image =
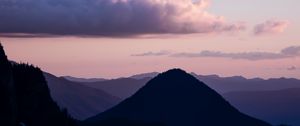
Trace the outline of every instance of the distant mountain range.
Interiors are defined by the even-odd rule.
[[[189,73],[193,76],[207,84],[207,85],[221,94],[236,91],[270,91],[286,89],[293,88],[300,88],[300,80],[293,78],[278,78],[264,79],[258,78],[248,79],[241,76],[225,77],[221,77],[217,75],[200,75],[193,73]],[[120,78],[111,80],[107,79],[102,79],[106,81],[90,82],[83,82],[88,86],[89,86],[106,91],[111,94],[113,94],[121,98],[126,98],[135,92],[140,88],[146,84],[146,82],[153,78],[159,74],[158,72],[152,72],[150,73],[146,73],[134,75],[127,78]],[[104,86],[108,83],[114,83],[108,85],[116,85],[109,87]],[[126,89],[122,88],[121,89],[117,88],[121,85],[126,87]],[[120,94],[119,92],[124,92]]]
[[[296,126],[300,125],[300,108],[300,80],[289,78],[281,78],[264,80],[259,78],[247,79],[239,76],[231,77],[220,77],[216,75],[211,75],[207,76],[199,75],[193,73],[189,74],[179,69],[174,69],[160,74],[156,72],[142,74],[131,76],[127,78],[110,79],[84,78],[76,78],[68,76],[62,77],[57,77],[48,73],[43,72],[38,68],[32,65],[16,63],[8,60],[0,43],[0,99],[2,104],[0,104],[0,119],[1,125],[6,126],[26,125],[31,126],[111,126],[194,126],[202,125],[209,126],[270,126],[269,124],[253,117],[259,118],[277,125],[282,123]],[[76,121],[72,117],[81,120],[88,119],[84,121]]]
[[[298,97],[300,94],[300,90],[297,94],[292,96],[285,93],[294,88],[296,89],[300,87],[300,80],[291,78],[283,78],[263,79],[259,78],[249,79],[239,76],[229,77],[220,77],[216,75],[198,75],[194,73],[190,74],[202,81],[222,95],[228,100],[233,103],[234,106],[240,110],[245,113],[265,120],[277,125],[283,123],[288,124],[292,124],[296,126],[300,124],[295,118],[300,117],[297,112],[298,106],[290,105],[291,104],[295,104],[295,97]],[[102,90],[107,92],[110,94],[115,95],[123,99],[128,98],[142,87],[152,78],[158,75],[160,73],[154,72],[148,73],[135,75],[128,78],[122,78],[98,82],[88,83],[82,83],[83,85],[88,86]],[[271,95],[267,95],[264,97],[255,95],[257,92],[275,92],[282,97],[285,97],[284,100],[275,98]],[[275,108],[289,108],[285,113],[280,109],[272,109],[272,111],[267,109],[257,109],[260,108],[268,107],[268,103],[272,103],[277,101],[277,103],[271,105]],[[249,98],[244,95],[237,94],[229,95],[236,92],[241,93],[251,93],[252,98],[260,97],[263,102],[259,102]],[[284,104],[277,104],[283,101],[284,101]],[[254,104],[257,106],[251,105],[247,104]],[[285,118],[287,117],[291,117],[291,119]],[[240,96],[237,98],[235,97]]]
[[[61,108],[66,108],[71,115],[75,118],[81,120],[83,120],[89,117],[93,116],[106,110],[114,106],[119,103],[122,99],[119,98],[115,96],[113,96],[99,89],[92,88],[84,85],[77,82],[73,82],[62,78],[57,77],[48,73],[44,73],[44,75],[48,83],[48,85],[51,91],[51,95],[52,97],[58,104]]]
[[[274,78],[265,80],[260,78],[248,79],[245,78],[240,76],[228,77],[220,77],[216,75],[205,76],[201,75],[194,75],[195,77],[204,82],[208,84],[210,87],[223,94],[224,93],[235,91],[270,91],[286,89],[291,88],[300,88],[300,80],[292,78]]]
[[[95,82],[104,81],[108,79],[98,78],[81,78],[69,76],[62,76],[62,78],[64,78],[70,81],[79,82]]]
[[[152,72],[148,73],[145,73],[134,75],[127,78],[140,79],[149,78],[153,78],[159,74],[159,72]]]
[[[115,125],[114,119],[121,120],[125,120],[143,122],[148,123],[146,124],[155,123],[167,126],[242,126],[270,126],[269,124],[241,113],[233,107],[216,92],[192,76],[183,71],[178,69],[174,69],[161,74],[151,80],[137,92],[132,96],[111,109],[94,117],[87,119],[84,123],[90,126],[96,126],[100,124],[104,126],[111,126]]]
[[[222,94],[225,98],[242,112],[249,114],[249,115],[263,119],[266,121],[271,122],[275,125],[276,124],[284,123],[293,126],[299,126],[300,124],[300,88],[294,88],[290,89],[286,89],[274,91],[243,91],[233,92]]]
[[[140,79],[128,78],[123,78],[108,80],[104,81],[92,82],[88,82],[82,83],[83,85],[98,89],[102,90],[114,96],[116,96],[122,99],[125,99],[131,96],[132,95],[143,86],[152,78],[144,78]]]

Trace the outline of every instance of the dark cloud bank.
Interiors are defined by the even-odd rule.
[[[158,52],[156,53],[154,52],[138,54],[131,55],[134,56],[163,56],[178,57],[189,58],[206,57],[225,58],[238,59],[242,59],[255,61],[260,60],[279,59],[289,58],[300,57],[300,46],[292,46],[282,49],[279,53],[265,52],[248,52],[232,53],[228,53],[217,51],[207,51],[209,50],[202,51],[198,53],[189,53],[185,52],[177,53],[167,53]]]
[[[177,34],[200,33],[232,32],[246,29],[243,23],[228,23],[220,16],[216,16],[207,12],[206,9],[209,4],[209,0],[124,0],[0,0],[0,32],[1,36],[6,36],[10,37],[19,36],[27,36],[32,37],[40,35],[45,36],[50,35],[54,36],[58,35],[95,36],[131,36],[145,34]]]

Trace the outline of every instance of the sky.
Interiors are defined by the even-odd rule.
[[[79,77],[95,77],[114,78],[128,76],[139,73],[156,71],[161,72],[173,68],[180,68],[200,74],[217,74],[221,76],[244,76],[248,78],[260,77],[264,78],[287,77],[300,78],[300,31],[299,0],[215,0],[96,0],[26,0],[5,0],[0,2],[0,39],[5,48],[7,54],[10,59],[19,62],[31,63],[42,68],[43,70],[59,76],[68,75]]]

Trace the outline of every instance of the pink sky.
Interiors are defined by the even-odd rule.
[[[111,39],[89,38],[41,38],[29,39],[9,38],[3,39],[6,52],[9,58],[13,60],[32,63],[40,67],[46,71],[58,75],[70,75],[80,77],[99,77],[112,78],[124,76],[128,76],[133,74],[156,71],[164,71],[175,67],[182,68],[188,71],[203,74],[217,74],[223,76],[243,75],[250,78],[255,77],[262,77],[266,78],[275,77],[291,77],[300,78],[300,57],[281,59],[272,59],[253,61],[244,59],[216,58],[210,57],[188,58],[179,58],[167,56],[154,56],[136,57],[131,55],[150,51],[157,52],[164,50],[171,52],[199,52],[202,50],[209,50],[229,52],[241,52],[262,51],[278,53],[282,49],[281,45],[269,47],[270,42],[263,43],[257,46],[249,44],[235,37],[224,37],[231,43],[226,45],[226,42],[219,42],[217,38],[200,38],[197,39],[191,38],[147,39]],[[293,66],[297,68],[296,70],[287,70]]]
[[[300,10],[298,6],[300,2],[293,0],[263,0],[240,1],[232,0],[201,0],[195,3],[188,0],[147,0],[143,1],[135,0],[107,0],[100,4],[90,3],[80,4],[81,0],[76,3],[70,3],[72,9],[55,6],[36,3],[30,11],[24,11],[20,8],[0,8],[0,18],[5,20],[0,21],[0,38],[9,58],[16,61],[27,62],[37,65],[45,71],[61,76],[68,75],[79,77],[96,77],[113,78],[147,72],[164,71],[176,67],[200,74],[217,74],[223,76],[241,75],[249,78],[258,77],[268,78],[275,77],[289,77],[300,78],[300,36],[300,18],[297,14]],[[292,55],[280,52],[287,47],[292,47]],[[193,57],[177,57],[171,56],[179,53],[197,56]],[[248,59],[254,55],[258,54],[263,57],[258,60]],[[36,37],[16,37],[20,33],[27,35],[33,35]],[[198,55],[204,51],[210,51],[210,56]],[[100,13],[104,5],[107,9],[105,13]],[[138,54],[148,54],[148,56],[133,56]],[[34,10],[37,8],[45,8],[45,10]],[[17,0],[14,6],[22,6],[26,4],[17,5]],[[231,59],[237,57],[243,57],[240,59]],[[21,17],[27,15],[26,19]],[[26,2],[35,2],[30,0]],[[273,5],[269,6],[271,1]]]

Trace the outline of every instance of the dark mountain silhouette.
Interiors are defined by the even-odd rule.
[[[221,77],[217,75],[198,75],[194,73],[191,73],[193,76],[207,84],[207,85],[221,94],[234,91],[268,91],[285,89],[294,88],[300,88],[300,80],[292,78],[278,78],[264,79],[258,78],[248,79],[241,76],[225,77]],[[156,72],[150,72],[152,73],[147,73],[134,75],[128,78],[122,78],[90,83],[84,83],[85,85],[105,91],[111,94],[119,97],[123,99],[127,98],[130,96],[143,86],[152,78],[158,73]]]
[[[120,79],[116,79],[110,80],[97,82],[87,83],[81,83],[83,84],[90,87],[102,90],[108,93],[118,97],[122,99],[125,99],[131,96],[132,95],[143,86],[144,86],[146,82],[150,80],[151,78],[136,79],[130,78],[118,78]]]
[[[62,78],[64,78],[70,81],[77,82],[95,82],[104,81],[108,79],[98,78],[81,78],[69,76],[62,76]]]
[[[241,76],[225,77],[221,77],[217,75],[198,75],[194,73],[190,73],[195,77],[200,80],[204,82],[210,87],[214,89],[221,94],[225,94],[226,98],[228,98],[225,92],[250,91],[260,91],[258,92],[265,91],[275,91],[285,89],[296,88],[300,86],[300,80],[291,78],[285,78],[261,79],[262,78],[247,79]],[[153,73],[148,73],[135,75],[131,76],[133,78],[123,78],[112,80],[108,80],[105,82],[97,82],[90,84],[90,83],[86,85],[94,87],[107,91],[112,94],[121,96],[124,99],[130,96],[143,86],[147,83],[146,82],[156,74],[156,72],[151,72]],[[284,115],[286,117],[290,117],[294,118],[295,112],[299,107],[290,105],[288,106],[283,106],[284,108],[288,108],[287,112],[284,113],[278,110],[282,109],[277,109],[273,111],[266,111],[269,109],[255,109],[259,107],[248,106],[246,103],[250,102],[251,100],[241,105],[237,104],[243,102],[243,96],[231,102],[236,102],[235,107],[242,110],[242,112],[261,118],[274,123],[274,124],[285,123],[283,122],[294,124],[292,120],[290,121],[286,121],[285,122],[286,118],[278,119]],[[252,101],[259,106],[269,107],[271,102],[267,102],[262,105],[257,102]],[[276,105],[271,106],[276,106],[283,100],[279,99],[272,99],[277,102]],[[285,100],[292,96],[286,96]],[[118,88],[121,84],[123,88]],[[120,93],[122,91],[127,93]],[[130,80],[128,81],[122,81],[124,80]],[[285,102],[290,104],[291,102]],[[283,92],[278,92],[279,94]],[[232,100],[231,98],[227,100]],[[92,106],[97,106],[96,104]],[[272,97],[271,95],[268,97]],[[272,121],[277,120],[279,121]],[[145,79],[139,79],[144,78]]]
[[[60,109],[50,96],[49,90],[46,82],[42,72],[40,69],[31,65],[11,63],[6,57],[2,46],[0,46],[0,64],[1,72],[0,70],[1,94],[1,108],[0,117],[1,121],[0,124],[4,126],[15,126],[19,124],[24,124],[28,126],[71,126],[75,125],[75,120],[69,117],[66,111],[61,111]]]
[[[48,83],[49,89],[50,89],[52,98],[57,102],[60,107],[65,108],[67,109],[71,116],[72,116],[77,119],[82,120],[95,115],[104,111],[112,107],[117,104],[121,101],[121,99],[111,95],[101,90],[82,85],[82,84],[66,80],[66,79],[57,77],[48,73],[44,73],[44,75]]]
[[[17,110],[16,101],[17,103],[16,98],[15,89],[14,85],[12,68],[11,64],[8,60],[3,49],[2,45],[0,43],[0,98],[1,102],[0,107],[0,124],[2,124],[6,126],[14,126],[16,125],[17,117],[17,113],[16,108]]]
[[[144,121],[132,120],[121,118],[108,118],[110,119],[105,119],[97,122],[96,124],[86,123],[84,122],[80,124],[83,126],[168,126],[160,122],[148,122]]]
[[[300,102],[300,88],[294,88],[292,89],[287,89],[275,91],[246,91],[232,92],[224,94],[224,97],[232,103],[235,107],[239,108],[239,110],[252,116],[260,118],[270,122],[277,125],[282,123],[289,124],[295,126],[300,126],[300,108],[299,110]]]
[[[193,76],[207,84],[207,85],[220,93],[223,93],[235,91],[266,91],[277,90],[293,88],[300,88],[300,81],[299,79],[291,78],[287,78],[283,77],[279,78],[264,79],[260,78],[256,78],[248,79],[242,76],[222,77],[221,77],[217,75],[199,75],[195,73],[191,73]],[[140,74],[136,75],[133,75],[132,78],[136,78],[136,76],[142,78],[152,78],[159,73],[155,72],[151,72],[149,73]]]
[[[201,126],[199,125],[208,126],[269,126],[269,124],[240,113],[237,109],[234,108],[217,93],[201,82],[192,76],[183,71],[178,69],[174,69],[158,75],[158,76],[151,80],[135,94],[118,105],[107,111],[85,121],[86,124],[93,126],[101,124],[107,120],[121,119],[123,120],[147,122],[149,123],[156,122],[168,126]],[[106,123],[106,125],[115,125],[112,123]]]

